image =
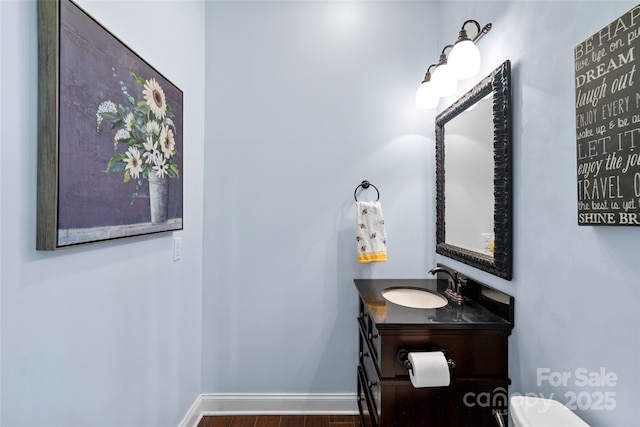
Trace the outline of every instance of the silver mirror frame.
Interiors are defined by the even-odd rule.
[[[443,255],[492,274],[510,281],[513,273],[512,228],[512,117],[511,94],[511,62],[507,60],[448,108],[437,116],[435,122],[436,148],[436,253]],[[490,93],[493,93],[494,199],[494,252],[493,256],[448,244],[445,239],[445,171],[444,167],[445,139],[445,124]]]

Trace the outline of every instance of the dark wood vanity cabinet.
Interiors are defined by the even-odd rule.
[[[470,318],[450,321],[446,318],[452,311],[460,311],[456,306],[449,307],[444,321],[438,321],[437,310],[424,310],[425,322],[419,322],[416,318],[416,309],[408,309],[408,318],[403,317],[402,308],[389,313],[384,302],[371,299],[371,295],[365,298],[361,290],[358,321],[359,337],[359,362],[357,370],[358,392],[358,403],[362,425],[376,427],[478,427],[499,425],[494,413],[499,412],[506,416],[508,401],[508,340],[512,327],[508,322],[469,322]],[[446,350],[455,364],[454,368],[450,369],[451,384],[447,387],[414,388],[410,380],[408,371],[398,359],[397,354],[401,350],[412,352]],[[471,309],[477,311],[483,309],[474,305]],[[504,416],[505,426],[508,419]]]

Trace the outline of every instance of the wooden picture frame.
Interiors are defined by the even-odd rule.
[[[108,240],[183,229],[183,137],[183,92],[71,0],[38,0],[39,53],[38,98],[37,250],[51,250]]]

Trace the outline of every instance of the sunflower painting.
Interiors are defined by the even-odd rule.
[[[183,206],[182,163],[183,93],[177,87],[70,0],[59,0],[60,7],[58,169],[56,248],[116,238],[182,229]]]
[[[132,73],[131,77],[142,89],[143,100],[136,102],[123,80],[118,82],[122,92],[122,97],[127,100],[124,105],[115,103],[110,100],[104,101],[98,106],[96,114],[97,122],[97,133],[105,120],[111,123],[110,130],[115,132],[113,141],[115,154],[108,161],[106,173],[122,173],[124,184],[133,179],[137,182],[131,203],[133,204],[145,179],[149,181],[150,198],[154,191],[159,189],[156,185],[167,178],[179,178],[179,168],[176,162],[177,152],[174,135],[175,127],[173,110],[167,103],[163,89],[154,78],[146,80]],[[167,222],[166,197],[162,196],[161,205],[150,202],[151,222],[155,224]],[[118,151],[119,145],[124,145],[127,150],[123,153]],[[114,80],[119,78],[114,67],[112,68]]]

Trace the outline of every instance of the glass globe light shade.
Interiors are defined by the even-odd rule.
[[[436,93],[441,97],[448,96],[454,94],[457,90],[457,78],[451,72],[451,67],[446,63],[437,66],[432,76],[431,81],[435,88]]]
[[[415,100],[417,109],[431,109],[436,108],[439,102],[439,97],[436,93],[432,82],[428,81],[421,84],[416,93],[416,98]]]
[[[469,78],[477,74],[480,70],[481,56],[478,47],[470,40],[465,40],[455,44],[448,58],[448,64],[453,74],[459,79],[464,79]]]

